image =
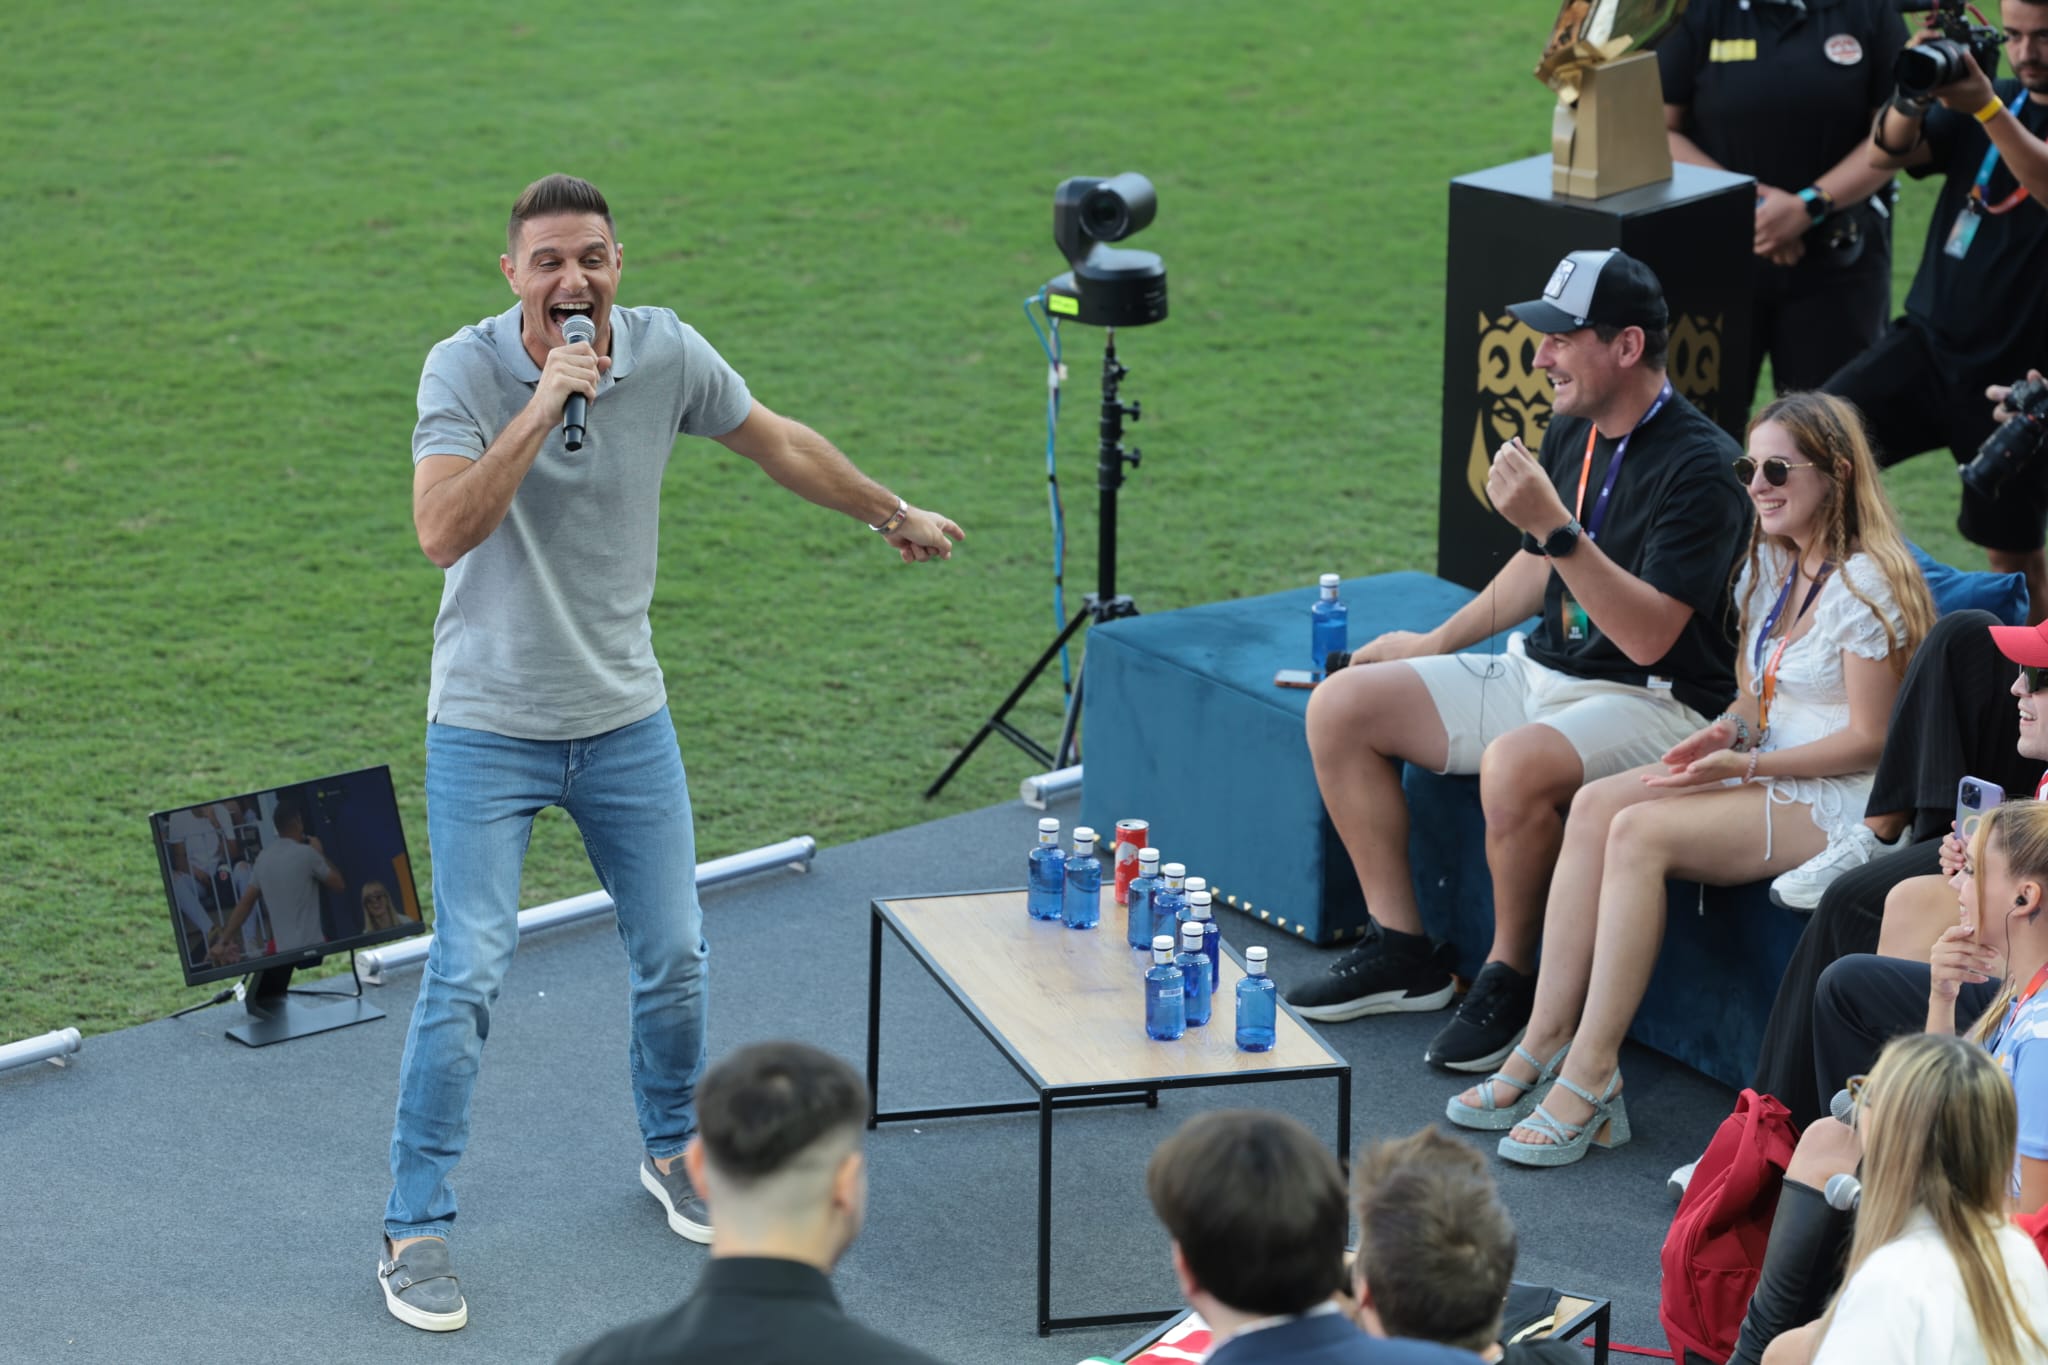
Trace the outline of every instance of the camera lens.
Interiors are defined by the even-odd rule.
[[[1117,241],[1129,233],[1127,206],[1121,197],[1106,185],[1090,191],[1081,204],[1082,229],[1091,237],[1103,241]]]

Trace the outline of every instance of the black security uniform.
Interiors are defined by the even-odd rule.
[[[1959,464],[1971,459],[1995,425],[1985,387],[2013,382],[2048,362],[2048,209],[2035,199],[2020,200],[2007,212],[1977,215],[1975,236],[1960,259],[1945,251],[1991,142],[1975,118],[1936,106],[1925,119],[1924,136],[1934,151],[1930,163],[1907,173],[1945,177],[1903,317],[1880,343],[1827,381],[1825,389],[1860,406],[1882,463],[1887,465],[1946,444]],[[1989,549],[2020,553],[2042,547],[2048,512],[2048,460],[2006,482],[1994,500],[1963,486],[1958,528],[1967,539]],[[1994,208],[2009,198],[2018,184],[2001,157],[1984,190],[1985,201]],[[2030,96],[2017,117],[2037,137],[2048,136],[2048,96]],[[2016,80],[1996,80],[1997,95],[2009,106],[2021,88]]]
[[[1751,506],[1730,465],[1742,452],[1732,439],[1681,395],[1674,394],[1654,416],[1634,430],[1596,537],[1602,552],[1630,574],[1694,609],[1668,652],[1647,670],[1634,662],[1588,619],[1576,640],[1566,612],[1564,579],[1554,571],[1548,576],[1541,623],[1525,642],[1528,658],[1569,675],[1646,686],[1653,677],[1670,681],[1673,698],[1707,717],[1722,711],[1736,692],[1734,635],[1729,616],[1733,561],[1748,541]],[[1619,442],[1595,433],[1590,468],[1585,462],[1589,420],[1555,415],[1546,430],[1538,458],[1569,510],[1576,508],[1582,467],[1586,474],[1585,504],[1578,514],[1589,524]],[[1541,543],[1525,534],[1522,548],[1540,553]]]
[[[1683,130],[1703,152],[1727,168],[1794,195],[1811,185],[1867,139],[1872,112],[1891,95],[1893,65],[1906,35],[1895,0],[1695,0],[1657,49],[1665,102],[1689,110]],[[1803,259],[1788,268],[1756,258],[1749,372],[1728,377],[1749,406],[1767,352],[1778,392],[1814,389],[1879,338],[1890,309],[1890,223],[1883,204],[1842,204],[1805,234]]]

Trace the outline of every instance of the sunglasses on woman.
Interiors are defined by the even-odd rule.
[[[1793,464],[1779,457],[1768,457],[1760,463],[1767,483],[1773,487],[1783,487],[1786,483],[1791,470],[1817,467],[1811,463]],[[1758,467],[1758,461],[1746,455],[1733,460],[1733,468],[1739,480],[1746,486],[1752,482]]]

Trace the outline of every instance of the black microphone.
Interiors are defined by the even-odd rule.
[[[565,449],[572,452],[580,450],[584,442],[587,407],[587,397],[578,391],[570,395],[565,406],[563,426]],[[562,329],[566,344],[586,343],[595,345],[595,324],[588,315],[577,314],[565,319]]]

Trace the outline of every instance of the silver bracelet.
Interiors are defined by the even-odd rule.
[[[1725,711],[1716,717],[1714,723],[1718,724],[1721,720],[1732,720],[1736,728],[1736,737],[1731,747],[1734,752],[1742,752],[1747,749],[1749,742],[1749,732],[1746,720],[1738,714],[1731,711]]]
[[[890,517],[880,524],[869,524],[871,529],[886,536],[896,531],[907,518],[909,508],[904,500],[898,497],[896,509]]]

